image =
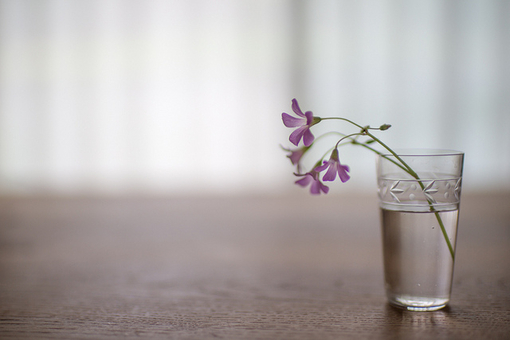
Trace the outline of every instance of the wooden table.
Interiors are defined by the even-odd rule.
[[[388,306],[384,297],[378,208],[375,197],[309,197],[304,193],[289,197],[213,197],[193,198],[135,197],[111,198],[0,198],[0,338],[95,339],[173,338],[178,339],[358,339],[510,339],[510,194],[488,195],[463,195],[453,291],[450,307],[436,312],[407,312]]]

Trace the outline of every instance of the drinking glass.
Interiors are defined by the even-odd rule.
[[[387,298],[391,305],[414,311],[429,311],[441,309],[446,306],[450,299],[452,285],[461,192],[464,153],[451,150],[410,149],[396,151],[395,155],[390,153],[377,155],[377,175],[383,248],[385,287]]]

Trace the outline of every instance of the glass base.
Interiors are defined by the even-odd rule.
[[[399,296],[389,297],[388,302],[393,306],[398,308],[405,309],[411,311],[435,311],[444,308],[448,304],[449,299],[432,298],[409,296],[401,295]]]

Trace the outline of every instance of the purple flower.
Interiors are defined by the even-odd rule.
[[[304,146],[302,147],[294,150],[282,147],[282,149],[291,153],[286,156],[291,160],[292,164],[297,166],[298,172],[300,171],[300,161],[303,155],[307,152],[310,147],[308,146]]]
[[[349,172],[349,167],[346,165],[342,165],[339,160],[338,151],[337,149],[334,149],[328,161],[324,161],[324,164],[316,168],[315,170],[320,172],[328,168],[328,170],[323,177],[323,181],[334,181],[337,173],[340,179],[343,183],[350,179],[350,177],[347,172]]]
[[[290,128],[295,127],[299,127],[290,134],[289,140],[297,147],[302,137],[305,146],[309,146],[314,142],[314,137],[309,128],[316,123],[317,123],[317,119],[314,119],[312,111],[308,111],[303,114],[298,104],[296,99],[292,99],[292,109],[299,117],[293,117],[286,113],[282,113],[282,119],[285,126]]]
[[[314,169],[314,170],[311,171],[303,175],[297,175],[300,176],[304,176],[303,178],[295,182],[297,184],[301,186],[305,187],[311,183],[311,185],[310,190],[311,194],[318,195],[322,192],[326,194],[328,193],[329,189],[328,187],[323,184],[322,183],[319,178],[319,172]]]

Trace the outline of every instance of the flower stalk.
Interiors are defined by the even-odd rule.
[[[317,117],[310,111],[303,113],[300,108],[296,99],[292,99],[292,108],[297,117],[293,117],[286,113],[282,113],[282,119],[285,126],[298,128],[290,135],[289,139],[296,147],[303,140],[304,147],[295,150],[284,149],[291,153],[287,156],[291,159],[292,164],[296,166],[297,170],[296,176],[303,177],[294,183],[303,186],[311,185],[310,190],[312,194],[318,195],[322,193],[327,194],[330,189],[321,182],[323,181],[334,181],[338,175],[341,181],[345,182],[350,179],[348,166],[340,163],[338,147],[349,144],[354,145],[361,146],[366,149],[373,152],[391,162],[407,173],[415,179],[423,190],[425,190],[425,186],[417,173],[395,152],[386,144],[370,131],[384,131],[389,129],[392,125],[384,124],[375,128],[361,125],[349,119],[341,117]],[[311,127],[326,120],[337,120],[344,121],[358,128],[358,132],[346,134],[335,132],[342,136],[335,144],[313,167],[309,172],[301,173],[302,166],[300,161],[304,154],[313,146],[316,139],[310,130]],[[435,209],[433,201],[427,197],[427,201],[431,212],[433,212],[439,225],[453,260],[455,256],[454,250],[439,212]],[[394,159],[377,150],[369,144],[376,143],[389,152]],[[369,137],[369,140],[362,142],[358,141],[358,137]],[[320,172],[327,170],[321,181],[320,176]],[[329,132],[318,137],[319,139],[333,132]],[[323,160],[330,154],[330,157],[328,161]]]

